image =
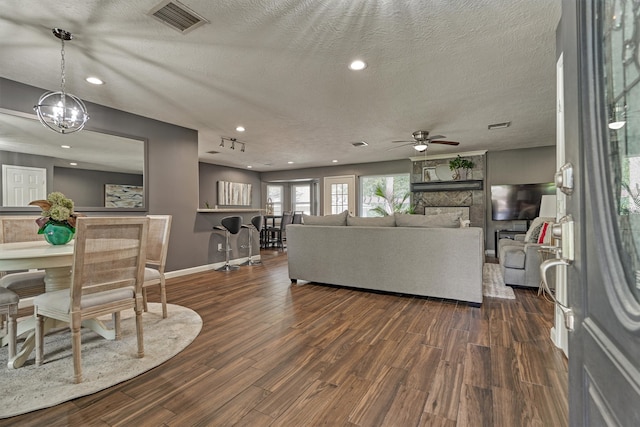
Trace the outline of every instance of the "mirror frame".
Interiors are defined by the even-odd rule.
[[[97,128],[87,125],[79,133],[87,132],[87,131],[124,138],[135,140],[143,143],[143,207],[136,207],[132,208],[120,207],[115,208],[100,206],[75,206],[74,210],[81,213],[86,212],[147,212],[149,208],[148,201],[148,138],[115,132]],[[41,210],[37,207],[22,206],[10,207],[5,207],[0,205],[0,214],[13,213],[39,213]],[[0,108],[0,114],[5,114],[37,121],[39,120],[36,115],[8,109]],[[42,131],[51,132],[44,127]]]

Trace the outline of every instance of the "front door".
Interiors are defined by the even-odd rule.
[[[569,265],[560,267],[567,275],[567,301],[574,315],[573,330],[569,332],[569,397],[570,425],[575,426],[640,426],[640,8],[635,0],[564,0],[559,45],[563,52],[566,160],[568,164],[561,175],[566,194],[566,212],[572,217],[566,218],[562,234],[563,253],[559,255]]]

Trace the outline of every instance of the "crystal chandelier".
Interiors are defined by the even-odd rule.
[[[72,39],[73,35],[69,32],[55,27],[52,31],[55,36],[60,39],[62,44],[61,51],[61,87],[60,91],[52,92],[47,92],[41,96],[37,104],[34,108],[41,123],[48,128],[56,132],[63,134],[72,133],[83,129],[89,117],[86,107],[82,100],[75,96],[65,92],[65,57],[64,42]]]

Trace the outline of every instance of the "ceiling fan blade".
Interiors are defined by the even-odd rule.
[[[386,151],[392,150],[403,147],[413,145],[416,143],[414,142],[408,142],[408,143],[401,145],[395,146],[387,149]],[[396,141],[399,142],[407,142],[405,141]]]
[[[430,143],[436,144],[440,144],[451,145],[456,146],[460,144],[459,142],[449,141],[445,141],[439,140],[441,141],[430,141]]]
[[[443,135],[436,135],[431,137],[431,136],[427,138],[428,141],[435,140],[445,138],[447,137]]]

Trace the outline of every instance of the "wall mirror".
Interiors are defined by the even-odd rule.
[[[85,129],[77,133],[61,135],[47,129],[32,115],[0,109],[0,162],[2,166],[0,192],[0,212],[15,212],[39,210],[33,207],[26,207],[31,200],[43,198],[52,191],[60,191],[73,200],[78,211],[147,211],[147,190],[145,182],[147,140],[139,138]],[[27,176],[34,186],[20,187]]]

